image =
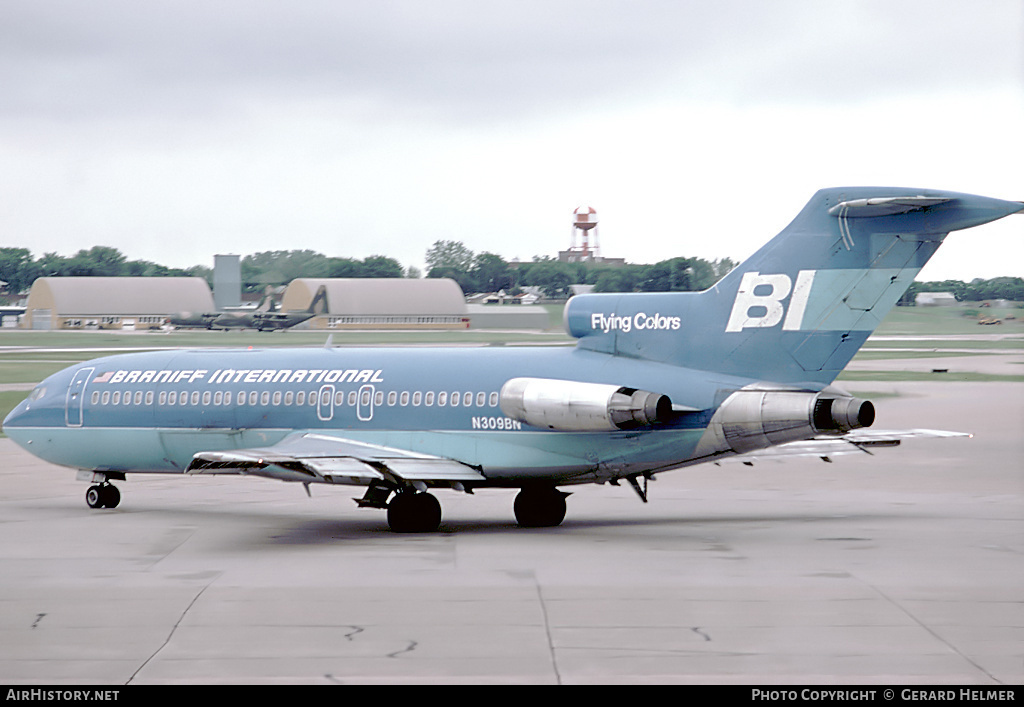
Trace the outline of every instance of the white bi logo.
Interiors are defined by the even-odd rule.
[[[738,332],[745,328],[760,328],[777,326],[785,318],[782,330],[800,330],[816,270],[802,270],[797,273],[795,287],[790,277],[784,274],[761,274],[757,272],[748,272],[743,275],[725,331]],[[789,297],[788,312],[782,301]]]

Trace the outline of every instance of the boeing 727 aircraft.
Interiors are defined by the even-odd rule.
[[[951,231],[974,227],[1024,209],[1024,204],[951,192],[900,188],[838,188],[819,191],[787,228],[709,290],[697,293],[592,294],[573,297],[565,308],[566,329],[579,340],[574,348],[180,350],[110,356],[75,365],[46,379],[4,421],[4,431],[23,448],[49,462],[79,469],[79,477],[93,482],[85,495],[90,508],[115,507],[121,495],[110,482],[137,472],[253,475],[308,484],[341,484],[365,487],[359,506],[384,509],[393,531],[429,532],[439,528],[442,508],[431,490],[448,489],[468,493],[487,487],[519,488],[513,509],[520,526],[556,526],[566,515],[564,486],[627,481],[646,502],[647,480],[660,472],[744,454],[833,454],[896,443],[905,433],[871,432],[874,408],[830,385]]]

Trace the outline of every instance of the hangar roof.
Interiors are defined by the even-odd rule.
[[[290,283],[281,303],[283,311],[307,309],[321,284],[326,289],[328,312],[335,315],[464,315],[467,311],[463,291],[453,279],[360,278],[327,279],[297,278]]]
[[[169,315],[184,311],[195,312],[215,311],[212,295],[206,279],[195,277],[43,277],[33,283],[26,306],[28,310],[39,309],[51,309],[57,315]]]

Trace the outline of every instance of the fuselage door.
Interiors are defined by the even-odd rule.
[[[333,415],[334,398],[335,388],[333,385],[323,385],[319,391],[317,405],[317,410],[318,418],[323,421],[327,421],[332,419]]]
[[[66,400],[66,423],[68,427],[80,427],[83,423],[84,391],[87,383],[95,369],[90,367],[79,369],[75,374],[68,388]]]
[[[357,416],[360,421],[368,421],[372,419],[374,410],[374,403],[375,387],[372,385],[363,385],[359,390],[358,394],[357,409]]]

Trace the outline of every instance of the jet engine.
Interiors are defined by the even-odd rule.
[[[664,421],[672,414],[672,405],[669,396],[621,386],[552,379],[528,378],[514,378],[506,382],[500,391],[500,407],[507,416],[533,426],[568,431],[596,431],[619,430],[648,426]]]
[[[815,393],[801,391],[745,389],[732,393],[722,404],[713,416],[708,428],[712,450],[704,451],[732,451],[740,454],[787,442],[810,439],[819,434],[841,434],[854,429],[872,426],[875,416],[874,407],[870,401],[862,400],[834,391]]]

